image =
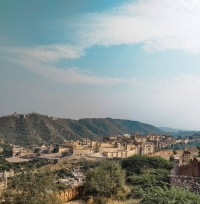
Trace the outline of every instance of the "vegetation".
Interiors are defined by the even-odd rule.
[[[188,191],[184,190],[180,188],[171,187],[169,183],[169,179],[168,175],[171,168],[173,167],[171,162],[159,157],[148,157],[144,156],[136,155],[121,161],[122,166],[126,171],[127,184],[131,186],[132,190],[128,196],[129,198],[140,199],[140,204],[183,204],[181,203],[188,204],[195,204],[200,203],[200,196]]]
[[[2,147],[0,148],[3,148],[3,152],[1,153],[1,157],[5,158],[12,157],[12,147],[8,144],[4,144],[0,146]]]
[[[124,191],[123,187],[124,183],[125,172],[122,170],[120,164],[114,161],[102,161],[99,166],[95,167],[93,170],[89,170],[86,174],[86,179],[85,186],[86,190],[94,195],[95,195],[95,199],[98,200],[98,203],[105,202],[106,197],[107,198],[117,198],[115,197],[122,195],[119,193]]]
[[[173,165],[171,162],[164,159],[160,157],[151,157],[139,155],[134,155],[134,156],[124,159],[121,162],[122,168],[126,170],[126,175],[129,176],[137,174],[141,174],[145,169],[153,168],[151,169],[164,169],[169,170],[171,169]]]
[[[199,204],[200,202],[200,196],[194,193],[184,190],[180,188],[172,187],[171,188],[167,187],[166,186],[162,188],[157,186],[153,187],[153,186],[148,189],[148,190],[144,192],[143,197],[143,198],[140,203],[143,204]]]
[[[12,177],[8,184],[8,189],[4,191],[1,197],[1,203],[10,204],[60,204],[60,201],[56,198],[55,191],[56,193],[56,188],[53,184],[54,176],[48,173],[38,174],[28,173],[18,176]]]
[[[84,171],[86,176],[85,183],[85,190],[94,197],[95,204],[106,204],[113,200],[122,200],[123,203],[133,203],[131,199],[137,199],[138,203],[145,204],[183,204],[195,204],[200,203],[200,196],[182,189],[180,188],[171,187],[169,183],[169,172],[172,167],[173,163],[160,157],[151,157],[136,155],[128,158],[115,160],[89,161],[82,159],[77,163],[66,165],[71,167],[78,165]],[[58,183],[58,178],[63,178],[67,176],[72,176],[71,172],[63,166],[60,169],[43,173],[35,173],[27,171],[28,172],[8,179],[8,187],[2,194],[0,198],[2,204],[29,204],[36,203],[59,204],[60,202],[55,196],[58,191],[68,188],[68,186]],[[10,165],[19,165],[20,170],[23,168],[29,170],[45,164],[40,162],[47,160],[32,160],[34,161],[19,164],[15,163],[14,164],[6,163]]]
[[[141,174],[135,175],[128,177],[127,182],[132,185],[141,187],[142,189],[146,189],[152,186],[163,186],[167,184],[165,183],[169,183],[169,176],[168,178],[169,171],[164,169],[147,169]]]
[[[195,142],[190,142],[186,144],[184,143],[180,143],[174,144],[169,147],[163,148],[166,149],[181,150],[188,148],[199,146],[200,146],[200,142],[198,141],[193,141]]]
[[[70,170],[67,170],[66,168],[62,168],[60,169],[55,171],[55,172],[59,178],[72,177],[73,177],[73,175]]]
[[[81,166],[82,170],[84,173],[91,169],[93,169],[98,166],[100,165],[101,161],[100,159],[100,161],[96,160],[94,161],[90,161],[84,158],[81,158],[78,163],[79,166]]]
[[[109,161],[109,160],[102,162],[92,170],[89,170],[86,174],[86,183],[85,188],[95,197],[96,203],[108,203],[108,198],[113,199],[125,199],[121,194],[127,195],[127,199],[138,199],[138,202],[142,204],[169,204],[173,203],[178,204],[193,204],[200,203],[200,196],[182,189],[180,188],[171,187],[169,183],[169,171],[171,170],[173,163],[164,159],[160,157],[150,157],[138,155],[116,161]],[[124,180],[126,181],[126,185],[128,185],[131,189],[130,193],[124,193]],[[112,169],[114,165],[117,170],[113,173]],[[114,191],[112,187],[118,187]],[[125,175],[122,170],[122,169],[124,169]],[[122,168],[121,170],[120,165]]]
[[[36,158],[36,159],[31,160],[27,162],[22,162],[12,163],[8,162],[5,160],[1,158],[0,161],[0,172],[3,172],[4,170],[8,171],[10,170],[14,170],[16,174],[18,172],[34,170],[36,168],[37,168],[47,165],[49,162],[47,160],[41,159]]]

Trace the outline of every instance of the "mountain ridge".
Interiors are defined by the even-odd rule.
[[[127,134],[132,134],[135,132],[139,132],[144,134],[148,133],[153,132],[160,134],[164,134],[165,132],[149,124],[142,123],[138,121],[126,120],[121,119],[103,118],[85,118],[77,120],[65,118],[51,117],[44,115],[36,113],[22,114],[16,114],[4,116],[0,118],[0,138],[2,138],[6,141],[13,144],[27,146],[35,146],[43,144],[62,144],[64,140],[79,140],[85,137],[87,137],[92,140],[101,140],[103,136],[109,136]]]

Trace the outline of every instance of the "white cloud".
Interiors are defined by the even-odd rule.
[[[178,1],[170,0],[141,0],[139,1],[133,1],[132,3],[124,4],[117,8],[101,13],[88,14],[82,18],[83,20],[77,25],[76,38],[79,39],[79,43],[84,45],[86,47],[96,45],[106,45],[104,46],[127,44],[144,43],[144,49],[148,51],[174,49],[179,49],[191,52],[200,52],[200,1],[194,0],[176,0]]]
[[[83,48],[66,44],[67,45],[50,45],[33,47],[25,48],[1,48],[0,52],[7,53],[14,54],[14,55],[25,58],[25,57],[29,59],[36,60],[42,62],[53,62],[63,58],[70,59],[75,59],[80,57],[84,55],[84,51]]]
[[[2,57],[13,63],[18,64],[24,67],[30,71],[37,74],[41,75],[48,79],[62,83],[69,84],[91,84],[98,85],[119,84],[131,84],[137,86],[141,86],[141,82],[135,78],[128,79],[120,78],[104,77],[100,77],[93,75],[87,71],[83,71],[78,68],[75,67],[63,69],[60,69],[54,66],[47,63],[48,64],[40,63],[42,62],[38,60],[34,60],[31,58],[27,58],[27,56],[23,56],[21,55],[16,58],[10,57]]]
[[[143,43],[145,51],[148,51],[174,49],[181,49],[190,52],[200,52],[200,2],[196,0],[166,0],[138,0],[131,3],[122,4],[122,5],[114,9],[99,13],[93,13],[82,16],[79,22],[73,25],[74,32],[73,41],[77,43],[73,45],[66,44],[58,45],[51,45],[23,48],[2,48],[0,52],[9,57],[9,59],[22,65],[31,71],[42,75],[52,80],[59,81],[63,83],[96,84],[115,84],[119,83],[134,84],[144,83],[134,79],[127,79],[103,77],[98,77],[91,74],[87,74],[82,72],[78,69],[67,68],[64,70],[57,67],[53,66],[53,62],[58,61],[63,58],[69,59],[75,59],[85,55],[85,49],[95,45],[111,46],[112,45]]]

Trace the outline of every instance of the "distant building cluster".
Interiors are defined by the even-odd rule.
[[[190,142],[189,138],[185,137],[187,138],[176,139],[176,145],[178,143],[182,143],[186,144]]]
[[[82,139],[84,140],[70,141],[66,141],[64,145],[72,149],[72,153],[75,155],[81,155],[96,156],[100,156],[108,158],[126,158],[133,155],[137,154],[142,155],[147,155],[152,153],[159,149],[175,144],[175,140],[173,136],[167,135],[159,135],[154,133],[143,135],[138,133],[134,133],[132,136],[128,134],[122,135],[124,136],[119,136],[103,137],[103,141],[91,141],[87,138]]]
[[[101,141],[92,141],[86,137],[81,140],[73,141],[74,140],[68,141],[65,140],[62,146],[59,145],[53,146],[52,145],[48,146],[43,145],[39,147],[35,148],[35,150],[27,150],[22,147],[13,145],[13,157],[18,157],[29,159],[36,157],[52,160],[56,159],[60,159],[62,157],[72,155],[85,155],[89,157],[119,158],[126,158],[133,155],[148,155],[153,153],[159,150],[181,142],[188,143],[190,139],[186,138],[181,140],[177,139],[177,141],[174,137],[167,134],[162,135],[154,133],[141,134],[137,132],[132,135],[126,134],[119,136],[111,136],[103,137]]]

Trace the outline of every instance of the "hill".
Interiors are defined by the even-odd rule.
[[[177,132],[170,132],[169,134],[174,136],[175,138],[182,137],[190,137],[199,132],[197,131],[181,131]]]
[[[176,132],[183,131],[185,130],[171,128],[169,127],[157,127],[160,129],[166,132]]]
[[[16,114],[5,116],[0,118],[0,138],[2,138],[9,143],[26,146],[29,146],[45,144],[59,144],[63,143],[63,140],[75,140],[87,137],[92,140],[100,140],[104,136],[109,136],[126,134],[132,134],[135,132],[145,133],[154,132],[159,134],[163,134],[163,131],[151,125],[142,123],[137,121],[115,119],[107,118],[103,118],[81,119],[79,120],[65,119],[53,117],[49,117],[46,115],[32,113],[30,114]]]
[[[190,137],[197,133],[198,133],[200,132],[195,130],[191,130],[175,129],[167,127],[157,127],[160,129],[166,132],[167,134],[172,135],[176,138],[181,137]]]

